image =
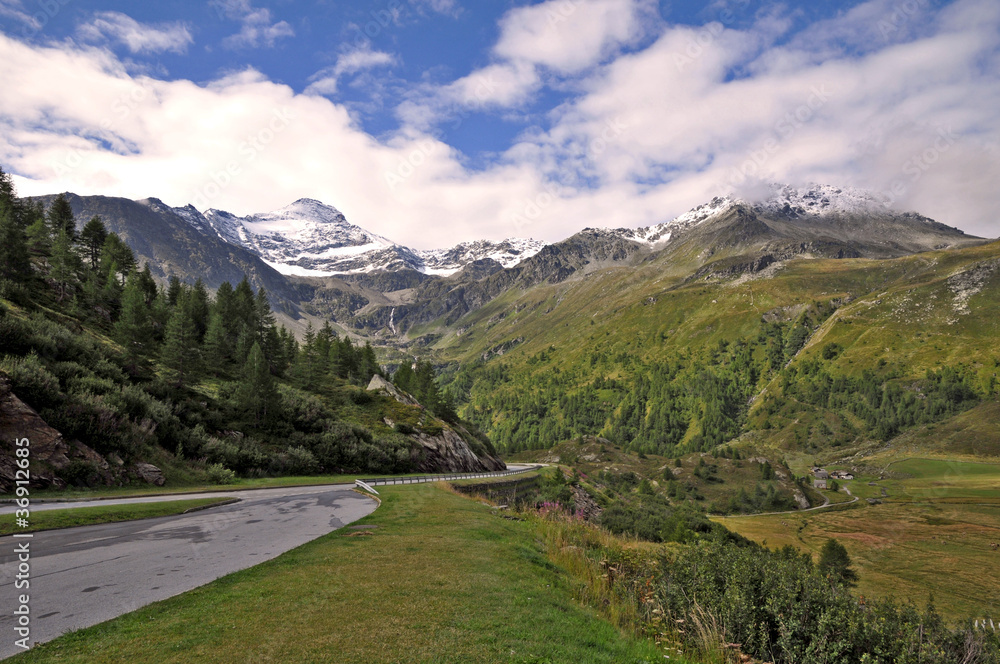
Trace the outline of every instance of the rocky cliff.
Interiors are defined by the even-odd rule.
[[[417,431],[408,435],[415,442],[410,454],[416,470],[431,473],[454,472],[486,472],[506,469],[504,462],[498,457],[489,453],[468,430],[459,425],[451,425],[440,421],[441,433],[433,435]],[[367,390],[388,396],[405,405],[423,407],[411,396],[387,381],[379,375],[374,375]]]

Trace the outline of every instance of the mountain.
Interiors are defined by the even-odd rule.
[[[134,201],[123,198],[66,194],[79,227],[94,216],[99,216],[109,230],[118,234],[133,250],[140,265],[148,263],[154,276],[162,280],[174,275],[191,284],[200,277],[209,288],[216,288],[225,280],[235,285],[246,275],[255,288],[264,287],[270,293],[272,301],[283,311],[295,313],[297,301],[308,296],[309,290],[287,279],[252,252],[243,247],[223,240],[191,222],[197,212],[193,207],[174,209],[155,198]],[[43,196],[35,198],[47,208],[56,196]]]
[[[240,217],[226,211],[210,209],[203,215],[190,206],[174,210],[201,232],[211,232],[224,241],[253,252],[284,275],[314,277],[411,269],[422,273],[446,276],[461,270],[465,265],[487,258],[495,260],[504,267],[510,267],[537,252],[544,243],[528,239],[509,239],[499,242],[484,240],[462,243],[451,248],[436,250],[415,250],[398,244],[350,223],[338,209],[315,200],[303,198],[279,210]]]
[[[894,211],[882,197],[860,190],[820,185],[799,188],[773,184],[757,198],[732,196],[717,197],[670,221],[644,228],[586,228],[562,241],[546,246],[508,267],[482,259],[443,279],[426,278],[403,269],[389,278],[381,274],[356,275],[345,282],[319,284],[306,308],[318,315],[328,315],[365,333],[393,337],[427,337],[418,343],[430,343],[434,337],[467,327],[461,318],[508,293],[580,279],[607,269],[657,265],[660,277],[696,279],[754,273],[780,262],[798,258],[893,258],[931,250],[970,246],[984,241],[915,213]],[[349,313],[340,304],[349,297],[356,304]]]

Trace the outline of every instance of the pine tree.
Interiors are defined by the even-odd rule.
[[[201,356],[198,340],[197,330],[193,315],[193,296],[191,292],[183,292],[172,312],[167,324],[164,335],[164,341],[160,356],[161,362],[172,371],[177,385],[182,385],[188,375],[198,370]]]
[[[16,217],[14,206],[5,204],[0,200],[0,280],[6,280],[21,283],[28,281],[31,275],[31,267],[27,251],[27,240],[24,230],[20,225]]]
[[[216,309],[210,316],[204,342],[204,357],[206,368],[215,375],[221,374],[225,369],[231,357],[232,349],[232,341],[228,335],[221,315]]]
[[[414,373],[410,362],[404,360],[393,376],[393,382],[395,386],[404,391],[412,394],[414,389]]]
[[[130,366],[134,368],[138,366],[143,355],[148,352],[151,338],[151,324],[149,310],[137,278],[133,277],[129,279],[122,294],[122,312],[114,327],[116,339],[123,345]]]
[[[823,576],[830,580],[832,584],[850,587],[855,585],[857,580],[857,574],[851,567],[851,560],[845,547],[833,538],[828,538],[821,550],[817,569]]]
[[[199,342],[203,339],[207,329],[210,308],[208,292],[201,278],[198,278],[195,283],[190,293],[191,297],[190,305],[191,315],[197,331]]]
[[[310,390],[315,388],[317,381],[320,356],[317,351],[316,336],[312,323],[308,321],[305,333],[296,364],[295,373],[304,388]]]
[[[101,251],[107,238],[107,230],[100,217],[94,216],[87,223],[82,230],[80,234],[80,241],[90,262],[91,269],[96,271],[100,263]]]
[[[166,293],[168,304],[172,307],[177,307],[182,290],[182,285],[179,278],[175,275],[171,275],[168,280],[168,287]]]
[[[65,232],[71,244],[76,241],[77,237],[75,219],[72,209],[64,194],[59,194],[50,207],[48,213],[48,222],[52,235],[58,237],[60,232]]]
[[[254,426],[261,427],[265,426],[277,416],[280,405],[280,398],[267,361],[259,343],[254,343],[248,355],[242,374],[242,380],[235,396],[237,408],[241,411],[250,419]]]
[[[159,290],[151,272],[148,262],[144,265],[144,269],[138,274],[139,284],[144,293],[147,304],[152,304],[156,298]]]
[[[112,280],[120,278],[120,283],[124,285],[129,274],[136,269],[137,263],[133,252],[129,246],[123,242],[115,232],[109,232],[101,250],[101,270]]]
[[[51,254],[52,236],[48,226],[43,217],[38,217],[27,228],[25,232],[28,250],[35,256],[46,257]]]
[[[60,303],[67,295],[76,278],[76,274],[79,264],[79,257],[74,253],[71,238],[65,231],[60,231],[57,236],[52,246],[52,255],[50,261],[51,268],[49,277],[53,280],[59,295],[58,299]]]

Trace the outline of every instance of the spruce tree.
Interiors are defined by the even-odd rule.
[[[65,231],[60,231],[53,242],[50,263],[51,267],[49,275],[57,288],[59,302],[63,301],[67,295],[76,278],[76,273],[79,263],[79,257],[74,253],[71,238]]]
[[[123,347],[130,366],[134,368],[138,366],[143,355],[148,352],[151,338],[151,324],[149,310],[144,295],[137,278],[133,277],[128,280],[122,295],[122,310],[114,329],[116,338]]]
[[[26,236],[27,248],[33,256],[46,257],[51,254],[52,240],[52,236],[50,230],[43,217],[39,217],[29,224],[25,232]]]
[[[263,427],[273,421],[278,414],[278,410],[280,406],[280,398],[267,361],[259,343],[254,343],[247,357],[242,374],[242,380],[235,396],[237,408],[257,427]]]
[[[183,292],[172,312],[166,326],[163,345],[160,356],[161,362],[172,371],[177,385],[182,385],[188,376],[199,369],[201,352],[198,343],[198,336],[193,314],[193,296],[191,292]]]
[[[208,292],[201,278],[198,278],[191,290],[190,294],[191,300],[189,304],[191,315],[197,331],[199,341],[203,340],[205,334],[207,329],[210,307]]]
[[[821,550],[819,563],[816,569],[834,585],[854,586],[858,578],[856,573],[851,567],[851,560],[845,547],[833,538],[828,538]]]
[[[228,335],[221,314],[216,310],[210,315],[204,341],[204,358],[206,369],[216,375],[223,373],[230,359],[232,351],[232,341]]]
[[[80,234],[80,241],[85,251],[85,255],[89,258],[91,269],[96,271],[100,263],[101,251],[107,238],[107,229],[99,216],[94,216],[87,223],[82,230]]]
[[[129,274],[136,268],[137,264],[133,251],[115,232],[109,232],[101,250],[101,270],[113,280],[120,278],[120,283],[124,285]]]
[[[52,235],[58,237],[60,232],[65,232],[71,243],[75,242],[77,238],[76,228],[74,215],[71,207],[64,194],[59,194],[50,207],[48,213],[48,222]]]
[[[14,206],[0,203],[0,280],[7,280],[17,283],[23,283],[29,280],[31,269],[27,249],[27,240],[24,230],[20,225],[15,215]]]

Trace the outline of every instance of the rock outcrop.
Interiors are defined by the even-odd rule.
[[[59,476],[76,462],[83,462],[89,479],[98,483],[110,484],[114,481],[110,466],[104,458],[91,448],[76,440],[66,441],[60,432],[47,424],[36,411],[19,399],[11,390],[8,376],[0,375],[0,491],[11,492],[15,486],[16,474],[15,440],[26,438],[30,440],[30,486],[36,488],[56,487],[61,489],[67,483]]]
[[[133,471],[138,478],[147,483],[157,486],[164,486],[166,479],[161,469],[154,465],[147,463],[142,462],[134,464]]]
[[[441,432],[433,435],[418,431],[407,434],[415,443],[411,451],[411,458],[416,470],[429,473],[458,472],[487,472],[507,469],[505,463],[498,457],[490,454],[484,450],[477,452],[473,447],[482,447],[471,433],[459,426],[454,427],[444,422],[434,420],[435,424],[440,426]],[[415,398],[390,383],[380,376],[375,374],[369,384],[367,390],[387,395],[399,402],[406,405],[423,408]]]

